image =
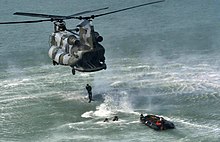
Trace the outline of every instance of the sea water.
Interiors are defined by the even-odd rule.
[[[106,50],[106,58],[107,70],[91,73],[83,73],[77,72],[73,77],[70,67],[58,66],[53,66],[51,61],[47,54],[49,47],[49,36],[53,31],[53,23],[49,22],[32,24],[0,25],[0,141],[43,142],[130,142],[177,141],[181,142],[202,141],[218,142],[220,138],[220,60],[219,56],[220,46],[220,0],[166,0],[165,2],[100,17],[93,20],[94,27],[104,38],[102,44]],[[42,18],[17,16],[11,15],[15,12],[29,12],[59,15],[70,15],[78,12],[102,8],[109,6],[108,10],[96,12],[90,14],[98,14],[148,2],[152,0],[121,0],[117,1],[109,0],[94,0],[90,1],[82,0],[67,0],[63,1],[55,0],[51,1],[39,0],[32,1],[26,0],[15,1],[11,0],[0,0],[0,22],[7,21],[37,20]],[[157,132],[138,122],[140,113],[147,114],[157,114],[174,123],[176,127],[175,129]],[[93,88],[93,96],[95,101],[88,103],[87,93],[85,89],[85,84],[90,84]],[[73,28],[81,21],[73,20],[67,20],[67,28]],[[120,120],[116,122],[110,121],[116,114]],[[106,118],[110,118],[108,123],[102,122]]]

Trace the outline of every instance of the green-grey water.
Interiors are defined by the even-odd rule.
[[[220,92],[220,61],[219,57],[220,37],[220,0],[167,0],[162,3],[97,18],[93,22],[95,28],[104,38],[102,44],[106,50],[106,62],[108,66],[107,70],[91,73],[78,73],[73,77],[70,67],[53,66],[47,54],[49,47],[49,36],[53,30],[53,23],[48,22],[44,23],[11,25],[0,25],[0,114],[0,141],[42,142],[100,142],[104,141],[111,142],[122,141],[126,142],[147,141],[151,142],[155,141],[204,142],[218,142],[220,138]],[[11,15],[16,11],[54,14],[59,15],[70,15],[82,11],[106,7],[110,7],[105,12],[143,3],[149,1],[143,0],[136,1],[128,0],[115,1],[111,0],[95,0],[89,1],[81,0],[49,1],[37,0],[33,1],[23,0],[16,1],[10,0],[0,0],[0,22],[6,21],[31,20],[36,18],[16,16]],[[172,130],[157,132],[139,123],[139,113],[151,113],[160,115],[174,123],[176,128]],[[87,83],[92,84],[95,101],[89,104],[85,87]],[[119,115],[119,122],[103,123],[105,117],[112,119],[114,115]],[[74,28],[80,21],[70,20],[66,22],[68,28]]]

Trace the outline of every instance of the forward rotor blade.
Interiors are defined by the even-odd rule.
[[[92,19],[90,18],[94,19],[94,18],[102,16],[111,14],[123,11],[126,11],[127,10],[136,8],[148,5],[156,4],[157,3],[163,2],[166,0],[158,0],[160,1],[156,1],[142,4],[134,6],[121,9],[113,11],[100,14],[96,15],[94,15],[87,17],[71,17],[75,19],[81,19],[79,20],[84,19]]]
[[[80,19],[78,20],[87,19],[95,19],[93,18],[98,17],[115,13],[123,11],[140,7],[144,6],[158,3],[166,1],[164,0],[158,0],[160,1],[156,1],[142,4],[125,8],[113,11],[100,14],[96,15],[94,15],[86,17],[75,17],[75,16],[92,12],[94,12],[102,10],[108,9],[108,7],[106,7],[94,10],[90,10],[81,12],[68,16],[51,15],[46,14],[30,13],[22,12],[18,12],[14,13],[14,15],[29,16],[33,17],[50,18],[50,19],[37,20],[25,21],[9,22],[0,22],[0,24],[12,24],[29,23],[36,23],[48,21],[64,20],[69,19]]]
[[[13,14],[15,15],[19,15],[24,16],[35,17],[48,18],[58,19],[62,19],[66,16],[52,15],[45,14],[31,13],[21,12],[17,12]]]
[[[48,21],[51,21],[51,19],[45,19],[43,20],[36,20],[26,21],[22,21],[8,22],[0,22],[0,24],[14,24],[27,23],[36,23]]]
[[[34,13],[18,12],[14,13],[14,15],[19,15],[24,16],[35,17],[48,18],[60,20],[71,19],[72,16],[76,16],[84,14],[98,11],[108,9],[108,7],[103,7],[105,8],[102,8],[94,10],[90,10],[77,13],[72,15],[66,16],[54,15],[46,14]]]

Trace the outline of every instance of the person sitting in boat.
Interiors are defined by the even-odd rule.
[[[140,116],[140,122],[144,123],[145,122],[145,118],[142,113]]]
[[[161,121],[156,121],[156,123],[155,124],[159,127],[161,127]]]
[[[165,129],[164,124],[165,122],[163,117],[160,117],[161,126],[161,130],[164,130]]]

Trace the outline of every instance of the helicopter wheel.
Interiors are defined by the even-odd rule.
[[[105,67],[104,68],[105,71],[107,68],[106,64],[104,62]]]
[[[53,60],[53,64],[54,66],[59,64],[57,62]]]
[[[75,70],[76,69],[72,68],[72,74],[75,75]]]

